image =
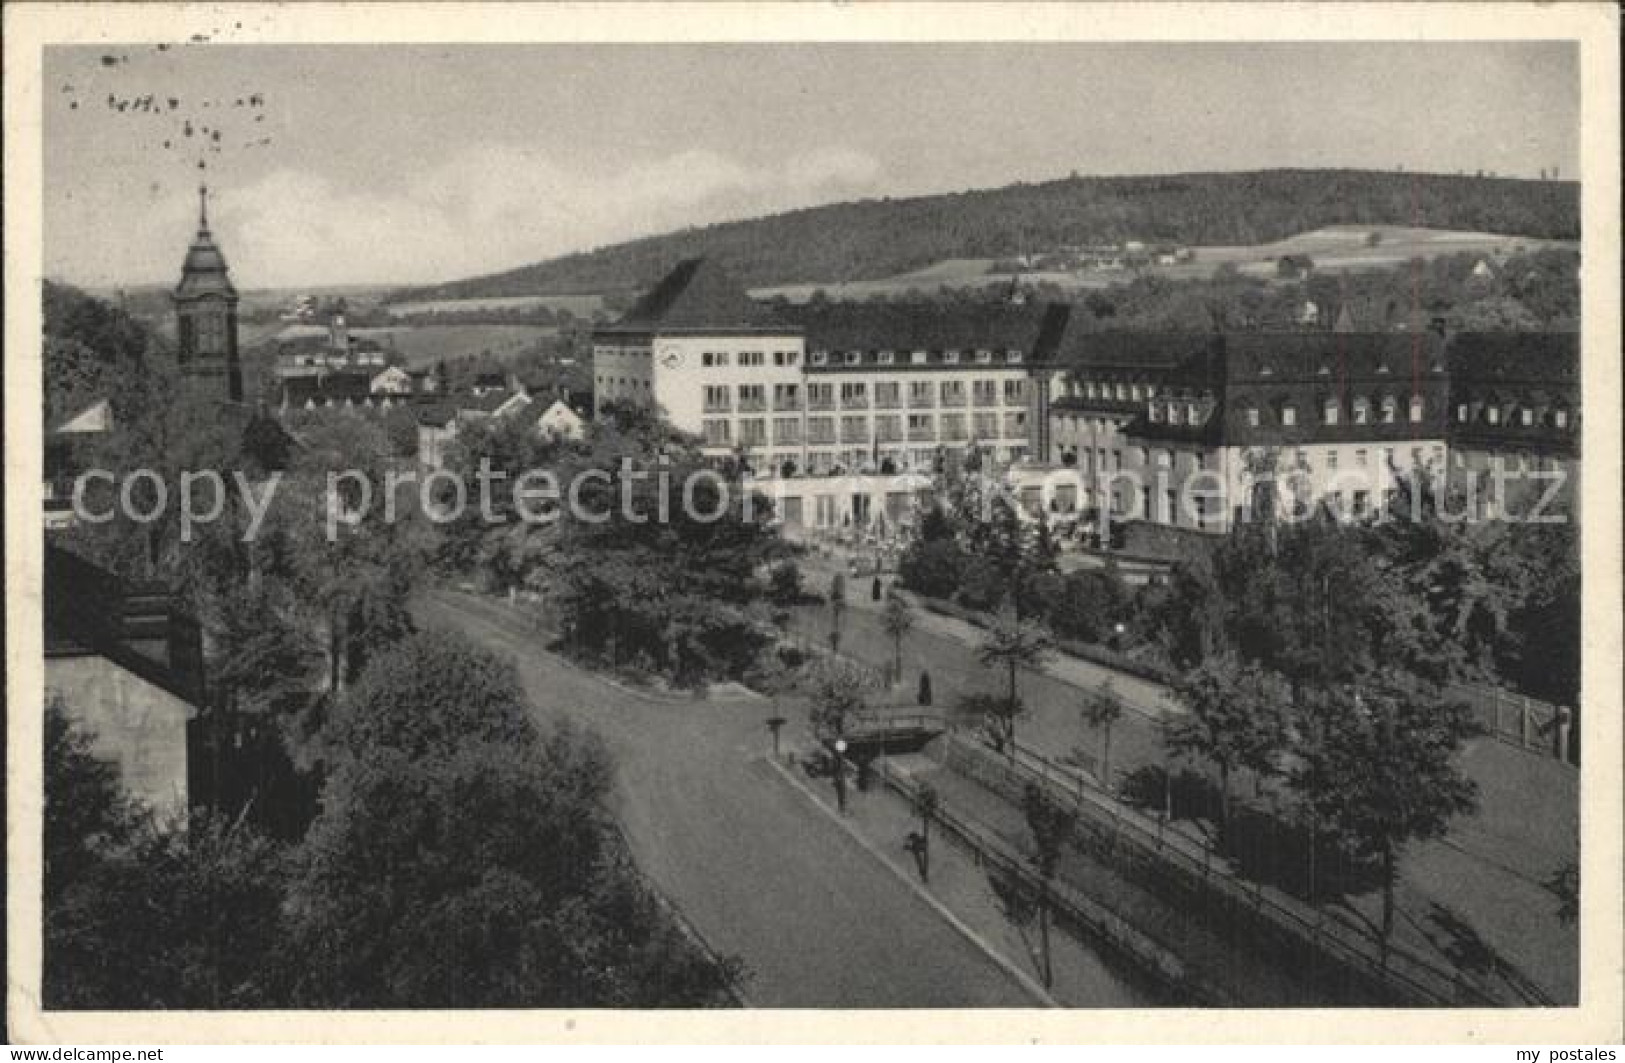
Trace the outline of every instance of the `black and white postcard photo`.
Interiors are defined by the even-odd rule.
[[[5,484],[8,1040],[37,1046],[124,1044],[148,1061],[165,1045],[538,1042],[1499,1044],[1503,1063],[1614,1059],[1622,1027],[1619,13],[1610,4],[877,4],[8,4],[5,11]]]

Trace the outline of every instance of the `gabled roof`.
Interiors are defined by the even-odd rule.
[[[616,323],[600,331],[612,333],[755,332],[788,330],[788,326],[765,307],[751,299],[723,267],[710,259],[701,257],[682,261],[652,288]]]

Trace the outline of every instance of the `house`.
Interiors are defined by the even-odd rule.
[[[44,525],[47,532],[74,526],[75,516],[72,507],[72,485],[77,465],[74,457],[78,442],[111,431],[115,424],[110,402],[106,399],[99,399],[74,409],[58,419],[47,431],[44,452],[43,507]]]
[[[197,621],[182,611],[167,587],[126,583],[107,570],[49,542],[44,557],[45,686],[47,698],[59,702],[69,719],[90,734],[93,754],[116,765],[124,790],[162,818],[185,816],[191,790],[187,725],[199,715],[205,688],[201,634]]]
[[[536,421],[537,430],[550,437],[578,440],[585,434],[586,420],[564,400],[560,399],[553,402]]]
[[[511,391],[505,389],[442,396],[414,407],[418,426],[418,461],[429,469],[443,467],[450,443],[456,439],[461,424],[516,416],[533,406],[534,400],[522,390]]]
[[[369,383],[369,391],[373,394],[407,395],[416,392],[419,379],[425,379],[421,373],[417,379],[405,369],[397,366],[389,366],[372,377]]]

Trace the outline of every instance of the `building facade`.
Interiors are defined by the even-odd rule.
[[[852,304],[770,308],[755,303],[713,263],[697,259],[680,264],[616,324],[594,334],[594,383],[597,408],[617,401],[659,406],[674,427],[699,437],[708,457],[739,457],[757,475],[783,478],[863,473],[896,474],[933,471],[946,455],[977,449],[997,462],[1021,461],[1029,454],[1032,404],[1028,364],[1065,314],[1014,307],[934,307]]]

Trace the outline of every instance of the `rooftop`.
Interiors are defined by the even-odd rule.
[[[599,331],[610,333],[751,332],[792,331],[789,327],[766,307],[751,299],[723,267],[710,259],[700,257],[682,261],[637,301],[618,322]]]

